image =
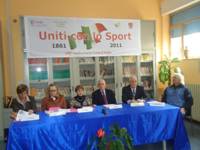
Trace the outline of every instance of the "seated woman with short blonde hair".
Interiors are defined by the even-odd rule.
[[[55,84],[50,84],[47,89],[47,96],[44,98],[43,98],[41,106],[42,111],[47,110],[48,110],[53,107],[66,108],[67,108],[67,103],[64,97],[65,96],[60,95],[57,87]]]

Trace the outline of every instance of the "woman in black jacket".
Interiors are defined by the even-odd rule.
[[[20,110],[28,111],[29,113],[33,113],[37,111],[36,104],[34,97],[28,95],[28,89],[27,85],[23,84],[19,84],[21,85],[18,85],[16,90],[17,94],[17,97],[13,99],[11,106],[11,107],[13,110],[12,115],[11,113],[11,118],[15,119],[17,112]]]

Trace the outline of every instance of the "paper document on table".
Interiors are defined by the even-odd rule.
[[[37,114],[31,113],[33,114],[29,114],[29,112],[23,110],[19,110],[17,114],[16,121],[28,121],[39,120],[39,115]]]
[[[67,109],[59,109],[55,111],[48,110],[50,111],[46,111],[44,112],[50,116],[56,116],[65,115],[67,113]]]
[[[107,108],[110,109],[117,109],[122,108],[122,104],[107,104],[103,106]]]
[[[149,101],[151,102],[146,102],[151,106],[165,106],[165,103],[164,102],[154,101]]]
[[[144,102],[134,102],[129,105],[132,107],[144,106]]]
[[[69,108],[71,109],[67,109],[67,113],[77,113],[77,109],[75,108]]]
[[[93,111],[93,107],[89,106],[85,107],[84,107],[77,109],[78,114],[79,113],[92,112]]]

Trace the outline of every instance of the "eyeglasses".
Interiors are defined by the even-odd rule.
[[[50,92],[56,92],[58,90],[50,90]]]
[[[18,93],[18,95],[27,95],[27,92],[25,91],[21,93]]]

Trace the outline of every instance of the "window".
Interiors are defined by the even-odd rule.
[[[171,53],[172,57],[185,58],[200,58],[200,42],[199,44],[200,38],[200,4],[198,5],[178,13],[172,15],[171,18],[171,35],[170,33],[171,41]]]
[[[182,53],[181,52],[182,48],[181,37],[181,30],[179,29],[174,29],[172,30],[171,31],[171,39],[170,44],[171,42],[171,48],[170,46],[171,50],[171,56],[179,58],[181,58]]]
[[[185,47],[188,51],[189,58],[200,58],[200,21],[197,21],[193,22],[187,25],[185,25],[184,30],[184,40],[183,38],[184,45],[184,49]]]

